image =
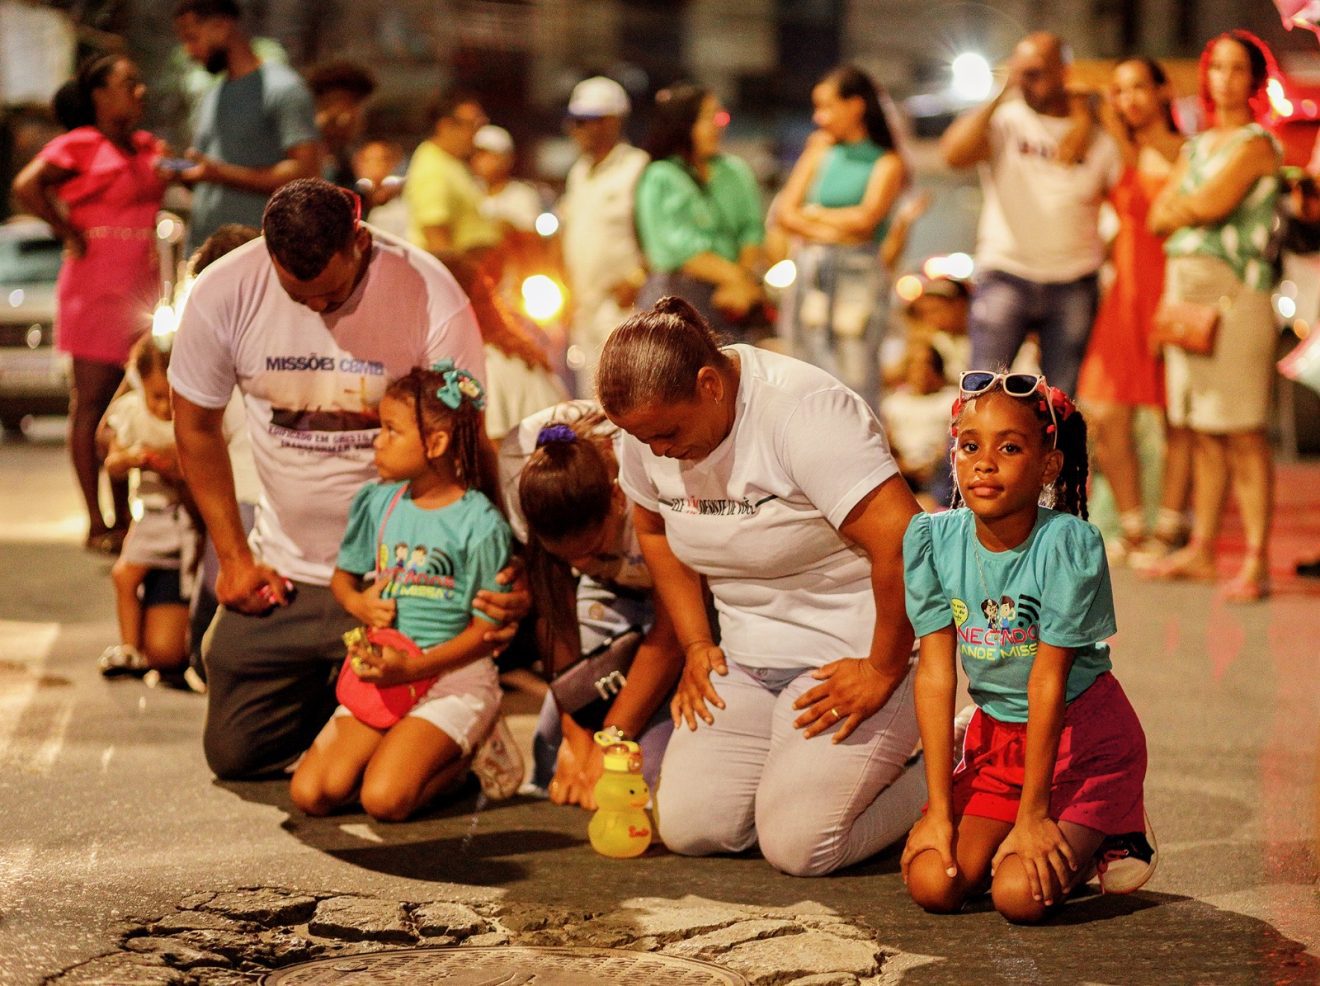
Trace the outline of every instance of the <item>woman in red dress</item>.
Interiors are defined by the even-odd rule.
[[[73,357],[69,441],[74,468],[89,516],[88,548],[115,552],[129,523],[126,483],[115,489],[113,521],[107,525],[98,502],[100,462],[94,439],[98,424],[123,377],[123,368],[135,339],[150,328],[153,308],[160,294],[155,225],[165,186],[155,171],[162,147],[152,134],[135,129],[142,116],[146,88],[136,64],[122,55],[103,55],[88,61],[56,99],[56,112],[69,131],[48,143],[14,180],[13,193],[26,209],[47,222],[67,246],[58,283],[56,337],[57,348]]]
[[[1163,364],[1148,342],[1154,312],[1164,287],[1163,241],[1146,230],[1149,207],[1170,175],[1183,141],[1171,116],[1168,78],[1158,62],[1137,56],[1116,65],[1110,99],[1112,130],[1122,149],[1126,168],[1110,196],[1120,224],[1111,253],[1115,279],[1099,310],[1079,379],[1078,398],[1085,404],[1092,433],[1096,464],[1110,483],[1119,512],[1122,540],[1110,546],[1113,559],[1122,561],[1140,551],[1142,555],[1163,554],[1185,539],[1185,509],[1190,481],[1190,434],[1185,428],[1166,428],[1166,456],[1160,512],[1151,538],[1147,540],[1139,462],[1133,434],[1133,417],[1138,406],[1165,408]]]

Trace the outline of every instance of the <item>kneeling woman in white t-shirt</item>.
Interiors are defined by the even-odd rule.
[[[792,875],[821,875],[865,858],[901,837],[918,815],[926,794],[922,772],[903,769],[917,742],[910,664],[913,634],[904,612],[901,547],[904,528],[919,508],[897,470],[882,429],[866,402],[823,371],[802,362],[740,344],[721,349],[701,316],[686,302],[666,297],[617,328],[604,347],[597,375],[599,401],[610,419],[629,434],[620,453],[620,483],[635,505],[635,521],[645,559],[683,643],[687,662],[672,708],[678,726],[666,752],[657,802],[660,835],[672,851],[690,855],[743,850],[758,842],[769,863]],[[722,636],[716,647],[703,603],[703,577],[714,597]]]

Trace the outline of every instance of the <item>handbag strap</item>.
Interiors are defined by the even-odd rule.
[[[408,484],[404,483],[396,492],[387,507],[379,524],[375,557],[375,570],[378,575],[382,571],[381,562],[383,555],[385,528],[388,521],[398,503],[408,488]],[[389,587],[388,582],[382,589],[382,595]]]

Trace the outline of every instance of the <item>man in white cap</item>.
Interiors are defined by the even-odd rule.
[[[563,231],[564,262],[573,304],[569,361],[576,374],[579,394],[592,394],[596,362],[607,336],[629,313],[646,276],[643,256],[637,243],[633,217],[634,189],[650,156],[623,140],[621,129],[631,106],[624,88],[613,80],[599,75],[582,81],[573,89],[567,109],[572,135],[582,153],[570,170],[558,209]]]
[[[488,219],[501,225],[506,237],[510,231],[526,234],[534,232],[536,219],[542,210],[541,198],[535,187],[527,182],[512,179],[515,157],[513,140],[508,130],[488,123],[477,131],[473,141],[474,151],[469,163],[472,170],[484,187],[484,197],[481,204],[481,212]]]

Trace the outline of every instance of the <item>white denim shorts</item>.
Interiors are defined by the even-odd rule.
[[[484,658],[441,675],[407,715],[430,723],[454,741],[466,755],[471,753],[493,726],[500,709],[501,693],[496,666],[492,658]],[[341,704],[335,711],[334,716],[352,716],[351,712]]]

